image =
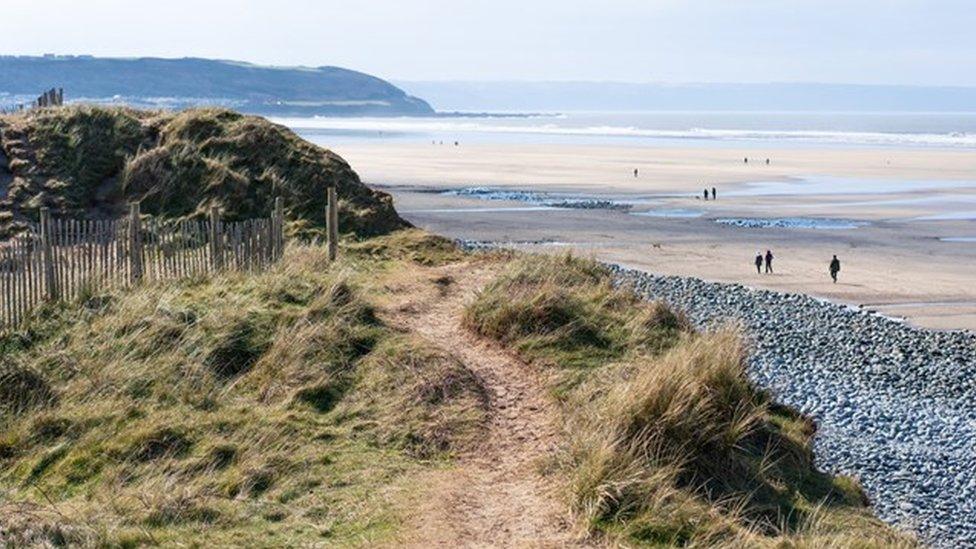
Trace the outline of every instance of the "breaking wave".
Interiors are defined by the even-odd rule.
[[[275,121],[298,130],[383,132],[405,134],[506,134],[635,138],[670,140],[733,141],[773,141],[846,145],[889,146],[923,146],[957,148],[976,148],[976,133],[962,132],[940,133],[898,133],[855,131],[717,129],[693,128],[685,130],[666,130],[642,128],[635,126],[607,125],[576,126],[550,122],[561,118],[541,117],[525,119],[507,119],[501,118],[479,119],[466,118],[452,119],[437,118],[351,119],[317,117],[313,118],[282,118]]]

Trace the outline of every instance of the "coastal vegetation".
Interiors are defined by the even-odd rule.
[[[439,465],[477,437],[487,414],[484,388],[449,351],[410,333],[400,333],[378,319],[371,273],[406,268],[378,255],[352,252],[346,261],[330,266],[323,247],[294,245],[279,268],[261,275],[234,274],[87,296],[74,303],[43,310],[27,330],[0,341],[0,544],[114,546],[186,544],[266,546],[367,543],[391,538],[399,526],[393,494],[415,490],[416,473]]]
[[[645,302],[630,289],[614,287],[611,271],[592,261],[571,257],[536,257],[516,259],[466,310],[465,323],[474,331],[508,346],[547,376],[552,394],[560,402],[566,439],[549,467],[584,531],[624,543],[657,546],[883,547],[912,546],[915,541],[891,530],[871,515],[866,498],[853,478],[828,476],[815,468],[810,444],[816,426],[794,410],[778,405],[749,382],[745,372],[746,348],[742,335],[732,326],[706,333],[694,332],[682,314],[659,302]]]
[[[383,234],[409,225],[396,214],[390,196],[363,185],[351,167],[337,155],[303,140],[288,129],[261,118],[219,109],[196,109],[176,113],[79,105],[0,117],[0,198],[0,235],[16,232],[25,223],[36,218],[39,207],[51,207],[53,215],[87,219],[119,216],[126,212],[128,201],[141,201],[143,213],[174,219],[206,216],[211,206],[220,207],[223,218],[229,221],[268,216],[276,197],[282,197],[293,233],[311,233],[325,225],[326,186],[336,186],[340,201],[339,218],[341,229],[361,236]]]
[[[441,292],[452,280],[434,276],[443,266],[502,270],[464,311],[464,326],[513,350],[543,379],[558,407],[562,427],[557,452],[539,464],[577,520],[577,537],[631,545],[824,546],[907,547],[914,543],[873,518],[855,481],[818,472],[809,446],[814,424],[751,386],[743,370],[746,349],[734,328],[697,334],[681,314],[660,303],[642,301],[626,288],[613,288],[611,273],[592,261],[570,258],[471,257],[439,237],[414,230],[349,243],[342,261],[331,265],[320,246],[292,246],[280,267],[259,275],[234,274],[99,294],[41,311],[27,330],[2,340],[0,439],[0,539],[15,544],[137,545],[152,544],[366,544],[397,541],[410,526],[410,493],[423,492],[425,471],[453,468],[459,456],[476,447],[493,412],[489,390],[458,356],[454,341],[432,341],[389,320],[399,311],[423,305],[396,301],[404,287],[420,286]]]

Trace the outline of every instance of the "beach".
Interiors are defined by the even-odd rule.
[[[673,146],[518,143],[409,143],[379,140],[342,142],[332,147],[357,170],[364,182],[392,193],[398,210],[414,224],[452,238],[507,244],[534,251],[562,253],[568,250],[658,274],[690,276],[787,292],[798,292],[864,308],[930,328],[976,330],[976,285],[972,284],[976,251],[976,157],[969,150],[811,146]],[[752,259],[768,249],[775,255],[773,275],[757,274]],[[827,267],[834,253],[843,262],[838,284],[831,283]],[[717,190],[717,200],[702,201],[703,188]]]

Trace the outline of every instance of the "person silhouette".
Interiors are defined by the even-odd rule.
[[[761,252],[757,252],[757,254],[755,258],[755,265],[757,270],[757,274],[762,274],[763,256]]]
[[[706,201],[709,199],[709,192],[707,188],[705,188],[703,192],[703,196]]]
[[[714,187],[711,188],[712,199],[713,201],[717,199],[717,197],[716,188]]]
[[[637,168],[636,167],[633,171],[633,174],[635,178],[637,178],[639,173]]]
[[[773,274],[773,269],[772,264],[774,257],[771,250],[767,250],[765,256],[765,272],[768,274]]]
[[[837,284],[838,274],[841,269],[841,265],[839,260],[835,254],[832,259],[829,266],[829,270],[833,283]]]

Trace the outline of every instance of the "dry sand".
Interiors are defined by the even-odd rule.
[[[976,330],[976,242],[942,242],[939,237],[976,237],[976,155],[968,151],[831,148],[808,149],[698,148],[550,145],[408,145],[384,142],[336,147],[369,184],[385,186],[396,197],[398,209],[415,224],[448,236],[481,240],[548,241],[525,246],[534,250],[555,251],[573,248],[596,257],[663,274],[675,274],[808,294],[874,309],[927,327]],[[483,186],[552,192],[570,192],[639,200],[633,211],[700,211],[701,217],[654,217],[609,210],[528,210],[525,203],[442,196],[431,189]],[[713,221],[725,217],[827,217],[866,221],[871,224],[852,230],[833,230],[730,227]],[[757,275],[751,261],[757,251],[769,248],[776,254],[775,275]],[[826,271],[832,253],[843,261],[840,284],[832,285]],[[719,201],[706,203],[696,198],[703,187],[718,187]],[[770,194],[769,188],[748,185],[758,181],[782,181],[790,183]],[[847,178],[816,185],[794,179],[819,176]],[[918,219],[948,214],[961,219],[931,220]]]
[[[662,148],[630,146],[518,145],[405,145],[393,143],[337,146],[336,151],[352,164],[366,182],[455,185],[486,184],[497,186],[550,186],[563,189],[581,189],[629,192],[697,190],[701,182],[720,183],[820,174],[866,178],[976,180],[976,153],[964,151],[833,148],[807,149]],[[634,168],[640,168],[640,176],[636,181],[631,173]],[[750,157],[749,165],[742,162],[744,157]],[[768,167],[764,162],[766,157],[772,161]]]

